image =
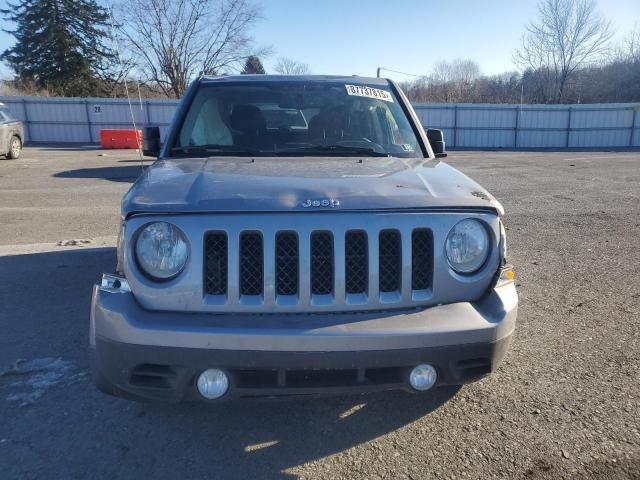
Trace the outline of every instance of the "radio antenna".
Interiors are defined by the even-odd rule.
[[[138,132],[127,82],[124,65],[120,51],[118,39],[116,33],[115,25],[113,15],[114,4],[113,3],[109,9],[109,15],[111,26],[111,38],[113,47],[116,53],[117,60],[123,74],[123,82],[133,127],[135,134],[141,170],[144,171],[144,166],[142,152],[140,145],[142,139],[138,137]],[[142,104],[139,86],[138,84],[138,91],[141,111],[142,109]]]

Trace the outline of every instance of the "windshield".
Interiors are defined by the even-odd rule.
[[[0,109],[0,121],[14,121],[15,119],[9,111],[4,109]]]
[[[350,155],[412,157],[423,156],[417,138],[396,96],[389,87],[357,85],[326,81],[268,82],[251,82],[222,85],[201,85],[192,102],[171,150],[170,156],[192,155],[245,155],[346,156]]]

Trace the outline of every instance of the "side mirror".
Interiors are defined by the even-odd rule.
[[[161,142],[160,137],[160,132],[159,127],[155,126],[150,127],[146,127],[144,131],[143,140],[143,155],[151,157],[158,157],[160,153]]]
[[[442,130],[429,128],[426,132],[427,138],[432,148],[436,158],[442,158],[447,156],[445,145],[444,136]]]

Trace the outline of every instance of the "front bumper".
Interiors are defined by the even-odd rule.
[[[517,313],[517,296],[513,282],[494,289],[480,301],[437,306],[421,310],[390,311],[352,314],[268,315],[234,315],[184,314],[148,311],[139,306],[133,294],[106,291],[98,286],[94,287],[91,318],[90,345],[97,387],[108,393],[134,399],[154,399],[174,402],[201,398],[195,387],[196,375],[206,368],[221,368],[230,375],[230,389],[221,400],[250,396],[349,392],[392,389],[412,390],[408,383],[408,373],[416,364],[429,363],[435,366],[438,373],[437,385],[461,384],[476,380],[495,370],[505,353],[514,330]]]

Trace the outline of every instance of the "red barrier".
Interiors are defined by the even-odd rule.
[[[102,149],[142,149],[142,130],[124,129],[102,129],[100,132],[100,144]]]

